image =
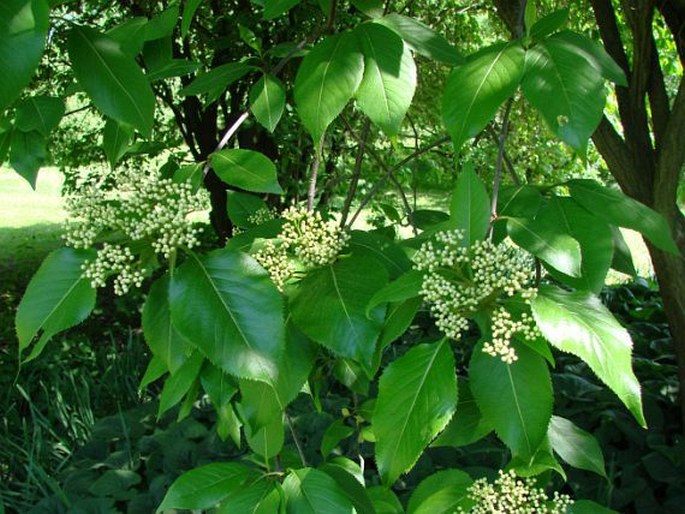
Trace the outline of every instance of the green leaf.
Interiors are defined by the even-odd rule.
[[[536,21],[530,28],[529,35],[535,39],[541,39],[558,30],[564,26],[567,23],[569,15],[569,8],[564,8],[553,12]]]
[[[549,37],[527,50],[525,60],[525,72],[522,82],[522,90],[527,99],[540,113],[554,134],[583,156],[586,152],[588,140],[598,125],[604,109],[605,95],[603,78],[597,70],[573,44],[558,38]]]
[[[204,176],[203,169],[204,171],[204,163],[198,163],[190,165],[183,166],[174,172],[173,181],[177,183],[188,182],[191,184],[193,191],[198,191],[203,182]]]
[[[216,67],[194,79],[190,84],[182,89],[179,94],[183,96],[196,96],[202,94],[208,93],[215,98],[233,83],[245,76],[253,67],[241,62],[235,62],[233,63],[227,63]]]
[[[641,233],[660,249],[679,255],[679,251],[671,236],[671,233],[665,219],[658,213],[641,203],[625,195],[619,191],[602,186],[593,180],[583,179],[576,179],[568,182],[572,197],[585,208],[602,219],[611,224],[632,229]]]
[[[614,249],[612,232],[608,224],[582,207],[572,199],[567,197],[553,197],[539,215],[538,220],[546,220],[550,226],[557,225],[560,232],[571,236],[580,244],[581,256],[581,275],[577,278],[566,276],[559,278],[563,282],[577,289],[582,289],[598,293],[603,287],[607,273],[611,265]]]
[[[640,425],[646,426],[642,408],[640,386],[632,370],[631,363],[632,340],[629,335],[597,297],[587,292],[578,292],[570,293],[550,285],[540,286],[538,296],[530,303],[537,324],[543,335],[560,350],[574,354],[586,362],[599,378],[611,389],[615,392],[632,413]]]
[[[483,438],[493,430],[494,426],[490,420],[482,414],[472,394],[468,381],[460,379],[458,383],[459,393],[459,397],[457,407],[457,411],[445,429],[431,445],[436,447],[445,446],[460,447],[469,445]]]
[[[251,111],[259,123],[263,126],[270,132],[274,131],[284,111],[286,97],[285,88],[282,82],[277,78],[271,75],[266,74],[256,83],[252,87],[249,94],[250,106]]]
[[[364,58],[364,70],[363,77],[355,96],[359,108],[390,137],[396,135],[411,103],[416,86],[416,67],[410,50],[396,33],[382,25],[374,24],[362,24],[355,29],[354,34],[360,40]]]
[[[526,35],[530,35],[530,32],[537,19],[537,12],[535,2],[531,1],[532,2],[526,2],[525,6],[524,15],[524,24]]]
[[[119,123],[112,119],[108,119],[105,125],[103,133],[103,145],[106,157],[111,167],[114,168],[117,162],[126,154],[132,139],[134,131],[132,127]]]
[[[500,189],[497,211],[499,216],[506,216],[530,218],[534,218],[538,212],[542,202],[542,196],[538,188],[528,185],[520,186],[505,186]]]
[[[567,479],[565,471],[555,457],[548,437],[545,438],[532,457],[513,454],[511,459],[507,467],[515,472],[519,477],[534,477],[551,470],[556,471],[565,480]]]
[[[602,47],[590,39],[583,35],[575,32],[567,31],[563,31],[553,35],[550,39],[559,40],[571,45],[577,53],[581,54],[605,78],[621,86],[628,87],[628,83],[624,72]]]
[[[255,151],[242,149],[226,149],[212,154],[210,158],[212,166],[221,180],[229,185],[255,192],[282,194],[283,190],[278,183],[275,164],[267,157],[261,153]]]
[[[181,37],[184,38],[186,37],[189,31],[194,17],[196,12],[203,0],[189,0],[185,2],[182,14],[181,31]]]
[[[378,18],[384,15],[384,2],[381,0],[351,0],[350,3],[363,13],[371,18]]]
[[[0,4],[0,62],[3,75],[0,84],[0,112],[2,112],[18,98],[23,90],[29,83],[40,62],[44,49],[49,26],[49,7],[46,0],[3,0]]]
[[[465,472],[455,469],[448,469],[436,472],[426,478],[416,487],[409,500],[407,514],[450,514],[457,511],[461,508],[467,511],[472,507],[473,501],[468,496],[470,487],[473,483],[473,479]]]
[[[145,33],[145,40],[150,41],[164,38],[171,35],[179,17],[179,8],[178,3],[173,3],[170,7],[148,21],[146,28]]]
[[[370,369],[376,345],[376,341],[381,331],[385,310],[384,305],[374,309],[366,317],[366,307],[374,293],[387,283],[387,274],[384,268],[374,260],[353,256],[341,259],[331,265],[311,271],[300,283],[290,297],[290,307],[294,323],[303,333],[316,342],[328,348],[338,355],[355,360],[366,369]]]
[[[254,475],[247,467],[234,462],[229,463],[214,463],[199,467],[185,473],[177,478],[171,486],[156,512],[173,509],[208,509],[216,505],[235,491],[240,490],[245,483]]]
[[[384,326],[379,341],[379,346],[381,351],[393,342],[402,336],[410,326],[415,316],[422,304],[422,297],[416,297],[405,301],[391,304],[388,307]]]
[[[325,458],[336,448],[341,441],[351,436],[356,431],[353,427],[346,425],[344,419],[338,419],[329,425],[323,434],[320,447],[321,454]]]
[[[377,233],[362,231],[352,231],[348,246],[352,253],[381,263],[386,269],[389,275],[390,279],[395,279],[412,269],[412,263],[407,256],[404,249],[389,238]]]
[[[110,29],[106,33],[107,36],[119,43],[121,50],[132,58],[138,57],[143,48],[148,20],[142,16],[137,16],[129,19]]]
[[[363,470],[354,462],[343,457],[338,457],[320,466],[319,469],[333,478],[342,491],[352,504],[357,514],[377,514],[364,486]]]
[[[412,270],[404,274],[394,281],[389,283],[377,291],[370,300],[366,308],[367,315],[376,307],[384,303],[398,302],[410,299],[418,296],[423,283],[424,273],[416,270]]]
[[[446,339],[435,343],[418,345],[388,365],[380,379],[378,397],[372,421],[373,431],[376,438],[375,456],[379,472],[384,483],[390,485],[402,474],[411,469],[427,445],[446,426],[456,409],[458,392],[452,352]]]
[[[623,236],[620,229],[616,226],[610,225],[614,246],[614,253],[611,267],[616,270],[636,278],[637,273],[635,269],[630,249]]]
[[[236,447],[241,449],[241,432],[240,430],[243,425],[236,414],[232,404],[228,403],[216,409],[218,418],[217,425],[217,433],[222,440],[224,441],[230,436]]]
[[[200,370],[203,364],[204,358],[200,352],[196,351],[176,370],[176,373],[167,378],[160,396],[158,414],[158,419],[164,413],[179,403],[183,398],[193,387],[198,378]]]
[[[153,355],[140,382],[138,389],[142,393],[148,385],[162,377],[166,373],[168,372],[168,368],[162,359]]]
[[[171,59],[157,63],[154,67],[151,66],[146,76],[148,81],[152,82],[163,79],[168,78],[188,75],[197,71],[202,66],[195,61],[191,61],[179,59]]]
[[[498,436],[516,455],[525,460],[531,459],[545,438],[552,412],[553,394],[549,372],[545,360],[526,346],[512,342],[518,358],[513,364],[506,364],[499,358],[491,356],[483,352],[483,342],[474,347],[469,369],[471,392],[484,416],[493,425]]]
[[[450,227],[464,230],[464,245],[469,246],[483,239],[487,233],[490,222],[490,202],[484,184],[475,172],[472,163],[468,163],[460,174],[453,191],[450,206]]]
[[[220,249],[201,257],[191,253],[187,261],[179,267],[172,279],[170,287],[170,302],[172,322],[179,332],[204,353],[211,362],[234,376],[270,382],[277,378],[277,363],[284,345],[283,299],[266,272],[252,257],[230,249]]]
[[[240,380],[241,403],[238,408],[242,420],[250,427],[251,431],[256,433],[258,430],[282,418],[285,405],[282,406],[276,393],[273,387],[266,383],[252,380]]]
[[[562,231],[560,226],[553,220],[546,218],[531,220],[523,218],[508,218],[507,228],[510,237],[517,245],[533,254],[554,268],[572,277],[580,277],[581,271],[582,256],[580,245],[572,236]]]
[[[252,430],[249,424],[244,425],[245,434],[249,447],[257,454],[267,459],[271,459],[280,453],[283,447],[284,441],[284,429],[282,416],[274,419],[266,425],[255,431]]]
[[[142,315],[142,326],[145,339],[153,355],[161,359],[172,375],[186,362],[189,348],[189,343],[172,324],[169,302],[169,275],[165,274],[152,285],[144,305]]]
[[[548,434],[552,448],[565,462],[576,468],[591,471],[607,478],[603,454],[598,442],[593,435],[579,428],[569,420],[562,417],[552,416]]]
[[[358,41],[353,33],[348,32],[327,37],[313,48],[304,58],[298,70],[294,86],[294,99],[300,118],[316,144],[317,144],[332,121],[338,116],[357,90],[362,80],[364,67],[363,57],[358,47]]]
[[[0,131],[0,165],[2,165],[7,159],[13,135],[12,127],[9,127]]]
[[[382,24],[395,32],[418,53],[431,59],[451,65],[456,65],[464,63],[464,59],[455,47],[449,44],[445,38],[421,22],[412,18],[395,13],[391,13],[381,18],[374,19],[374,23]]]
[[[271,20],[281,16],[283,14],[301,2],[301,0],[264,0],[264,11],[263,15],[265,20]]]
[[[133,486],[140,484],[142,479],[139,474],[129,470],[119,469],[110,469],[103,474],[94,482],[88,488],[88,492],[95,496],[106,496],[114,498],[116,500],[130,500],[129,491]]]
[[[96,292],[82,275],[83,271],[81,266],[88,260],[92,260],[95,256],[94,251],[63,248],[54,251],[47,256],[29,283],[17,310],[15,324],[20,353],[27,348],[38,337],[38,342],[26,361],[36,358],[52,336],[85,320],[95,306]]]
[[[373,504],[376,514],[404,514],[404,509],[401,503],[393,491],[387,488],[380,486],[367,488],[367,493]]]
[[[237,393],[238,388],[233,378],[228,374],[206,360],[200,378],[203,389],[209,397],[213,405],[217,408],[228,405],[233,397]]]
[[[351,514],[355,512],[353,505],[332,477],[321,471],[310,468],[293,470],[286,478],[282,484],[286,499],[286,514]]]
[[[69,32],[68,49],[74,74],[97,108],[106,115],[122,123],[128,124],[139,130],[144,136],[149,137],[154,121],[155,98],[147,79],[133,58],[123,52],[119,44],[108,36],[87,27],[76,26]]]
[[[58,126],[65,112],[65,106],[62,99],[45,95],[37,95],[22,100],[17,106],[15,124],[18,129],[25,132],[29,132],[34,130],[46,137]]]
[[[227,213],[234,225],[241,227],[249,227],[254,225],[249,218],[258,211],[268,209],[266,202],[261,198],[255,195],[236,191],[227,191]]]
[[[611,509],[605,507],[597,503],[590,500],[575,500],[568,510],[568,514],[618,514],[617,512]]]
[[[15,170],[19,174],[28,181],[32,188],[35,189],[38,172],[47,159],[44,137],[38,131],[24,132],[17,130],[13,130],[9,159],[11,165]]]
[[[502,103],[514,94],[523,76],[525,52],[519,43],[506,44],[502,43],[487,48],[472,56],[467,63],[454,69],[448,79],[442,101],[443,121],[458,151],[466,140],[477,135],[493,117]]]
[[[273,482],[260,478],[248,486],[234,492],[223,500],[215,514],[234,514],[238,513],[261,514],[271,514],[278,513],[281,499],[278,489],[274,486]]]

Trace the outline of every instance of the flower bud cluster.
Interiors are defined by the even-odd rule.
[[[504,513],[529,514],[566,514],[574,502],[569,496],[555,492],[551,501],[542,489],[535,487],[531,479],[519,479],[513,470],[506,473],[500,470],[498,478],[491,484],[484,478],[476,480],[469,488],[469,496],[476,504],[468,511],[472,514],[500,514]],[[463,513],[465,512],[461,506],[457,512]]]
[[[292,276],[294,269],[283,246],[276,244],[269,239],[260,250],[253,256],[261,266],[267,270],[273,282],[276,286],[278,290],[282,292],[286,281]]]
[[[421,293],[430,305],[430,310],[436,321],[436,326],[452,339],[459,339],[468,326],[468,319],[480,311],[497,304],[499,300],[518,295],[528,301],[535,296],[536,290],[527,286],[531,279],[532,263],[524,253],[505,242],[497,245],[487,241],[478,241],[468,247],[464,243],[464,234],[462,230],[438,232],[434,239],[423,244],[415,256],[415,268],[426,272],[423,279]],[[495,354],[510,358],[511,354],[505,347],[499,347]]]
[[[520,333],[526,341],[532,341],[540,337],[541,334],[534,320],[531,315],[525,312],[521,316],[521,320],[513,320],[511,314],[503,307],[499,307],[492,314],[492,342],[485,342],[483,350],[486,353],[494,357],[500,357],[502,361],[508,364],[512,364],[518,358],[514,349],[511,345],[511,340],[514,334]]]
[[[261,208],[250,214],[247,218],[248,223],[252,226],[257,226],[274,219],[274,212],[267,208]]]
[[[132,170],[122,171],[116,176],[113,188],[106,190],[93,183],[86,183],[67,198],[66,205],[72,219],[66,224],[64,239],[68,245],[77,248],[93,247],[100,237],[111,236],[149,244],[155,252],[167,258],[179,247],[193,248],[199,244],[198,236],[201,229],[194,228],[188,217],[190,213],[206,209],[207,201],[206,192],[194,192],[189,183],[176,183],[157,174],[144,174]],[[136,260],[128,247],[106,244],[98,251],[98,258],[86,267],[93,284],[104,285],[107,275],[120,274],[115,280],[115,291],[119,294],[125,294],[132,285],[139,286],[144,269],[135,270]]]

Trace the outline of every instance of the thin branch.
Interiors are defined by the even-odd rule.
[[[80,112],[84,111],[92,107],[92,104],[88,104],[84,106],[65,113],[64,116],[65,117],[76,114]]]
[[[367,119],[364,124],[358,148],[353,173],[341,213],[340,227],[344,227],[348,217],[352,202],[356,193],[358,182],[359,182],[365,149],[367,142],[371,124],[370,119]]]
[[[321,161],[324,141],[324,137],[323,134],[315,150],[315,154],[312,162],[310,176],[308,193],[307,210],[309,213],[313,210],[316,193],[317,185],[318,173]]]
[[[286,412],[284,416],[285,417],[286,423],[290,431],[297,450],[299,456],[302,464],[305,467],[307,467],[306,459],[302,448],[289,415]]]
[[[505,110],[499,135],[498,150],[493,188],[492,202],[491,207],[491,216],[489,234],[488,238],[491,240],[494,233],[494,222],[497,217],[497,206],[503,166],[504,154],[509,125],[509,121],[511,110],[513,103],[513,96],[508,101]]]

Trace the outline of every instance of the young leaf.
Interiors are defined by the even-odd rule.
[[[672,238],[668,225],[662,216],[645,205],[625,195],[619,191],[605,187],[592,180],[586,179],[576,179],[568,182],[572,197],[585,208],[599,217],[611,224],[632,229],[641,233],[656,246],[661,249],[677,255],[680,253]]]
[[[284,111],[286,98],[285,89],[281,81],[272,75],[266,74],[256,83],[252,87],[249,96],[251,111],[259,123],[265,127],[270,132],[274,131]]]
[[[500,439],[518,456],[525,460],[530,460],[535,454],[546,435],[552,411],[553,394],[550,376],[545,360],[532,350],[523,345],[513,344],[519,360],[511,364],[507,364],[497,357],[493,357],[483,352],[483,342],[474,347],[469,369],[471,391],[482,413],[493,426]]]
[[[126,154],[132,139],[134,132],[132,128],[124,124],[119,123],[112,119],[107,119],[103,133],[103,145],[106,157],[111,167],[114,168],[117,162]]]
[[[490,223],[490,202],[483,183],[473,169],[473,165],[469,163],[460,174],[453,192],[450,207],[450,227],[464,230],[464,245],[469,246],[485,237]]]
[[[38,171],[46,161],[47,155],[44,138],[38,131],[24,132],[13,129],[9,159],[11,165],[17,173],[27,180],[33,189],[35,190]]]
[[[210,158],[212,166],[221,180],[230,185],[254,192],[282,194],[283,190],[278,183],[275,164],[266,156],[253,150],[237,149],[226,149],[213,153]]]
[[[75,76],[97,108],[106,115],[120,122],[129,124],[139,130],[144,136],[149,137],[152,129],[155,104],[155,98],[147,79],[134,59],[123,52],[119,44],[108,36],[88,27],[75,26],[70,32],[68,40],[68,50]]]
[[[58,126],[65,112],[65,108],[64,101],[60,98],[52,97],[45,95],[37,95],[23,100],[18,104],[16,113],[15,124],[18,129],[25,132],[29,132],[35,130],[46,137]]]
[[[555,32],[564,26],[568,20],[569,12],[568,8],[564,8],[553,12],[545,16],[537,21],[530,27],[529,34],[533,39],[541,39]]]
[[[170,60],[161,61],[150,67],[146,76],[148,81],[152,82],[168,78],[188,75],[195,72],[202,66],[197,62],[180,59],[168,59]]]
[[[463,63],[464,59],[455,47],[449,44],[445,38],[424,24],[412,18],[394,13],[375,19],[374,23],[382,24],[395,32],[418,53],[431,59],[451,65],[458,65]]]
[[[321,471],[309,467],[297,470],[293,470],[286,478],[283,483],[286,500],[286,512],[301,514],[353,514],[355,510],[352,504],[332,477]]]
[[[239,490],[250,478],[254,477],[254,473],[239,463],[232,462],[230,463],[214,463],[199,467],[187,472],[180,476],[173,482],[159,507],[157,512],[173,509],[208,509],[216,505],[235,491]]]
[[[224,90],[233,83],[245,76],[253,67],[241,62],[235,62],[233,63],[227,63],[216,67],[194,79],[190,84],[182,89],[179,94],[183,96],[195,96],[207,93],[216,97],[216,91],[220,92]]]
[[[576,468],[594,472],[607,479],[603,454],[598,442],[593,435],[579,428],[569,420],[562,417],[552,416],[548,434],[552,448],[565,462]]]
[[[268,209],[266,202],[256,195],[245,193],[238,191],[227,191],[227,212],[234,225],[241,227],[249,227],[253,225],[250,221],[250,216],[261,210]]]
[[[354,32],[355,36],[361,40],[361,45],[364,56],[364,71],[363,78],[355,95],[359,108],[390,137],[398,133],[403,119],[411,103],[416,86],[416,67],[410,51],[399,36],[391,30],[378,24],[362,24]]]
[[[538,295],[531,303],[532,311],[537,324],[543,335],[555,346],[561,350],[576,355],[586,362],[599,378],[611,389],[615,392],[632,413],[640,425],[646,426],[642,408],[640,387],[631,367],[631,357],[632,343],[630,336],[597,297],[587,292],[567,292],[550,285],[540,286]]]
[[[370,369],[378,337],[381,330],[385,312],[385,306],[378,306],[366,316],[366,307],[374,293],[387,283],[387,274],[384,268],[373,259],[366,259],[354,255],[348,258],[341,259],[331,265],[311,271],[301,282],[290,297],[290,307],[294,323],[308,337],[331,350],[338,355],[355,360],[367,370]]]
[[[160,396],[158,414],[158,418],[165,412],[180,402],[183,398],[192,388],[197,379],[204,360],[204,358],[200,352],[195,351],[186,361],[182,366],[178,368],[175,374],[167,378]]]
[[[457,67],[451,73],[446,84],[442,104],[442,112],[445,125],[453,141],[455,149],[459,150],[466,140],[477,135],[493,117],[502,103],[515,93],[523,76],[524,64],[524,49],[519,43],[506,44],[502,43],[487,48],[473,56],[467,63]]]
[[[522,82],[522,89],[525,96],[540,113],[553,133],[584,157],[588,140],[598,125],[602,115],[605,103],[604,80],[593,64],[587,60],[574,44],[559,38],[549,37],[526,51],[525,72]]]
[[[422,297],[416,297],[401,302],[393,303],[388,305],[385,323],[379,341],[379,357],[381,356],[381,352],[390,344],[402,336],[410,326],[415,316],[422,304]]]
[[[458,391],[453,357],[448,341],[444,339],[435,343],[417,345],[387,367],[380,379],[378,397],[372,423],[376,441],[375,456],[380,475],[385,484],[392,484],[403,473],[411,469],[431,440],[446,426],[456,409]]]
[[[36,358],[52,336],[81,322],[88,317],[95,304],[96,292],[82,275],[83,271],[81,267],[87,260],[92,260],[95,256],[94,251],[63,248],[53,252],[47,256],[29,283],[17,310],[15,324],[20,353],[27,348],[38,337],[37,343],[26,361]]]
[[[41,60],[49,28],[49,6],[47,0],[3,0],[0,4],[0,61],[2,65],[3,78],[0,82],[0,112],[4,111],[10,104],[19,97],[24,87],[28,85]]]
[[[473,484],[473,480],[466,472],[456,469],[448,469],[434,473],[426,478],[416,487],[409,500],[407,514],[450,514],[461,509],[468,511],[472,506],[473,501],[468,496],[468,488]]]
[[[364,67],[363,56],[359,50],[357,40],[352,32],[327,37],[312,49],[304,58],[298,70],[294,86],[294,98],[300,118],[317,145],[330,123],[338,116],[357,90],[362,79]]]
[[[264,0],[264,11],[263,15],[265,20],[271,20],[276,18],[280,16],[301,2],[301,0]]]
[[[153,284],[143,307],[142,320],[143,332],[147,343],[153,355],[161,359],[172,375],[183,365],[187,358],[189,343],[176,329],[172,324],[169,303],[169,275],[165,274]]]
[[[174,274],[170,287],[170,302],[172,322],[181,334],[192,342],[216,365],[234,376],[270,382],[275,380],[278,374],[276,365],[284,345],[283,299],[264,270],[252,257],[233,250],[220,249],[201,257],[191,253],[188,259]]]
[[[507,226],[508,234],[515,243],[539,258],[552,267],[572,277],[579,277],[581,273],[582,254],[579,243],[569,234],[562,231],[560,226],[553,220],[546,218],[531,220],[524,218],[508,218]]]

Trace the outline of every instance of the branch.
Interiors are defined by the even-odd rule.
[[[511,110],[513,103],[513,96],[507,102],[499,135],[498,147],[498,151],[494,181],[493,186],[493,193],[491,202],[491,219],[488,239],[491,240],[494,233],[494,222],[497,217],[497,207],[503,164],[506,140],[508,135],[509,121]]]
[[[652,33],[649,34],[651,58],[651,71],[649,75],[648,91],[651,114],[652,126],[654,134],[656,149],[660,148],[666,126],[669,120],[669,100],[665,85],[663,71],[661,67],[655,41]]]
[[[674,203],[681,170],[685,162],[685,145],[682,138],[685,133],[685,78],[681,78],[679,88],[671,112],[669,119],[664,131],[661,147],[657,156],[656,173],[654,187],[654,200],[660,199]]]
[[[353,173],[351,180],[350,186],[348,190],[341,213],[340,227],[344,227],[348,217],[352,202],[355,196],[361,172],[361,167],[363,162],[363,158],[371,124],[370,119],[366,119],[364,124],[356,158]]]
[[[316,188],[319,169],[322,155],[324,139],[324,135],[323,134],[317,146],[311,168],[310,179],[308,193],[307,212],[312,212],[314,204],[314,199],[316,195]]]

